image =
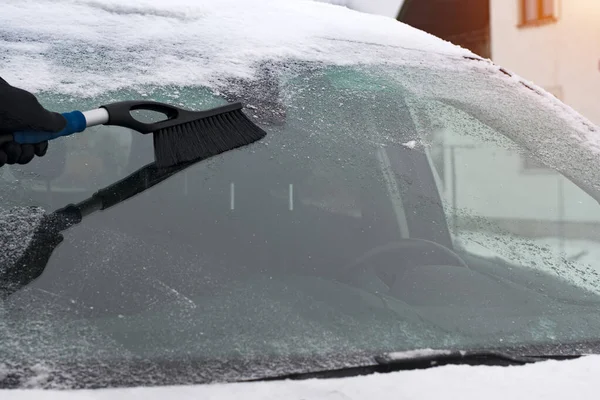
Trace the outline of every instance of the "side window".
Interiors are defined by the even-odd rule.
[[[433,166],[441,182],[440,189],[449,226],[456,246],[484,256],[501,257],[519,265],[537,268],[558,268],[554,273],[569,274],[567,263],[585,268],[600,268],[600,224],[600,205],[589,195],[558,173],[534,161],[535,157],[519,147],[509,139],[466,113],[450,105],[432,101],[418,107],[418,111],[413,113]],[[523,160],[528,160],[529,166],[534,165],[543,173],[535,173],[523,168]]]

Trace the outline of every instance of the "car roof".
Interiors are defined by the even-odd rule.
[[[0,47],[9,59],[3,61],[0,73],[11,83],[32,91],[49,90],[63,93],[84,95],[141,85],[210,85],[224,78],[252,76],[256,65],[264,61],[299,60],[337,64],[360,63],[421,63],[440,64],[439,56],[475,56],[470,52],[390,18],[353,11],[347,8],[319,2],[300,0],[141,0],[126,5],[120,0],[83,0],[76,3],[68,0],[22,2],[18,0],[3,1],[0,25]]]

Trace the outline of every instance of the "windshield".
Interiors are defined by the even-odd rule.
[[[296,65],[293,69],[265,67],[260,78],[232,81],[220,93],[206,87],[148,87],[141,91],[121,91],[85,98],[45,92],[39,96],[45,106],[61,111],[93,108],[111,101],[144,97],[201,110],[239,99],[246,104],[245,112],[268,132],[267,138],[252,146],[217,156],[188,168],[151,189],[104,212],[96,213],[67,231],[40,276],[4,294],[0,308],[0,361],[17,387],[37,375],[42,385],[98,386],[208,382],[266,376],[271,373],[360,362],[366,355],[423,348],[487,348],[582,342],[599,339],[600,207],[594,198],[543,161],[551,158],[509,138],[547,133],[547,129],[569,130],[569,124],[557,125],[552,109],[532,105],[534,93],[514,94],[508,109],[502,80],[452,69],[435,72],[420,67]],[[5,221],[39,221],[40,210],[22,211],[21,206],[38,206],[48,212],[82,200],[152,161],[152,138],[119,128],[101,127],[51,143],[48,155],[25,167],[4,167],[0,172],[0,205]],[[3,269],[28,268],[13,265],[28,237],[21,229],[9,228],[1,236],[8,250]],[[439,95],[449,81],[471,93],[462,104]],[[476,97],[497,97],[502,113],[478,112]],[[94,379],[81,378],[94,368],[101,368]],[[422,91],[426,81],[431,92]]]

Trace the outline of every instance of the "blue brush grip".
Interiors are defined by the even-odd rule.
[[[82,112],[77,111],[66,113],[62,113],[63,117],[66,119],[67,123],[64,129],[58,132],[43,132],[29,131],[13,133],[14,141],[20,144],[33,144],[51,140],[61,137],[84,131],[86,129],[87,125],[86,119]]]

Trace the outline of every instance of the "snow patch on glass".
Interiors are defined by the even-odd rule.
[[[453,352],[449,350],[429,349],[418,349],[416,350],[388,353],[386,356],[387,359],[391,361],[396,360],[406,360],[418,358],[431,357],[449,355]]]
[[[45,212],[42,208],[36,207],[16,207],[6,210],[0,210],[0,273],[10,266],[22,256],[30,242],[35,231],[41,222]]]

